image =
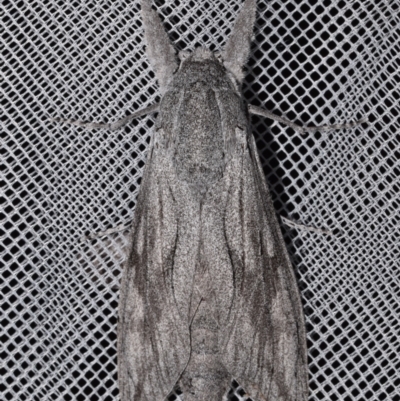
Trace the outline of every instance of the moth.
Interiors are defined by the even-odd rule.
[[[249,55],[256,12],[256,0],[245,0],[223,52],[215,54],[202,46],[191,52],[176,52],[163,28],[161,21],[147,0],[142,0],[141,5],[148,56],[159,84],[162,97],[160,103],[138,111],[113,124],[87,123],[73,120],[53,119],[91,128],[117,129],[143,114],[158,112],[131,230],[129,253],[121,282],[118,331],[118,368],[120,397],[122,401],[163,401],[177,385],[182,389],[185,401],[221,400],[234,378],[255,401],[304,401],[308,399],[308,376],[306,338],[302,305],[294,274],[273,207],[250,127],[249,113],[262,115],[284,123],[301,132],[352,127],[364,121],[328,127],[303,128],[256,106],[247,107],[241,97],[242,69]]]
[[[163,401],[177,384],[182,389],[185,401],[222,400],[232,379],[236,379],[254,400],[306,400],[308,396],[308,378],[305,331],[301,301],[295,278],[275,215],[240,90],[243,75],[242,68],[249,55],[256,10],[256,0],[246,0],[223,52],[217,56],[204,47],[196,48],[192,53],[180,52],[177,59],[159,18],[146,0],[141,2],[148,56],[160,86],[162,98],[136,208],[131,237],[129,257],[123,274],[120,298],[118,335],[119,387],[122,401]]]

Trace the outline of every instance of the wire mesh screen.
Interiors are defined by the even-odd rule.
[[[122,266],[126,253],[126,234],[118,233],[99,240],[80,242],[82,235],[131,222],[155,116],[140,117],[118,132],[96,131],[49,122],[49,116],[110,123],[160,98],[156,80],[145,54],[139,1],[48,0],[4,1],[2,12],[2,66],[1,70],[2,116],[2,172],[5,186],[2,192],[2,315],[2,400],[118,400],[116,342],[118,291]],[[333,230],[332,236],[282,227],[302,293],[308,336],[310,383],[310,400],[399,400],[400,340],[399,217],[399,72],[400,32],[399,3],[385,1],[259,0],[254,42],[242,92],[246,101],[306,126],[354,121],[368,114],[370,125],[344,130],[302,135],[269,120],[252,116],[252,125],[277,213],[301,224]],[[216,51],[223,49],[242,0],[152,1],[178,51],[204,45]],[[238,386],[230,396],[240,398],[244,393]]]

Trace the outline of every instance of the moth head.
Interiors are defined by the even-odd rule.
[[[142,8],[142,15],[147,45],[146,51],[159,83],[162,95],[164,93],[175,72],[179,70],[179,65],[189,61],[195,61],[199,62],[209,60],[215,60],[220,62],[225,68],[230,76],[240,85],[244,76],[243,71],[243,67],[247,60],[250,51],[250,47],[253,36],[253,27],[255,19],[256,5],[256,0],[245,0],[241,10],[235,22],[234,27],[222,53],[215,55],[209,50],[203,47],[197,48],[191,53],[180,51],[177,58],[175,50],[168,37],[156,12],[152,10],[150,0],[142,0],[141,4]]]
[[[184,62],[189,60],[193,62],[201,62],[207,60],[211,60],[215,59],[214,53],[208,49],[204,47],[197,47],[193,52],[181,51],[179,52],[178,56],[181,62]]]
[[[237,78],[230,70],[225,67],[223,58],[221,52],[213,52],[207,48],[203,47],[196,47],[193,52],[181,51],[178,53],[179,63],[179,67],[175,74],[185,74],[190,76],[190,81],[204,81],[211,85],[213,84],[213,79],[217,83],[221,77],[225,75],[229,78],[236,90],[240,91],[240,83]]]

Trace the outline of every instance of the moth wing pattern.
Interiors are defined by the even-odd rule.
[[[150,154],[146,165],[134,218],[130,240],[131,246],[129,255],[123,274],[120,295],[118,333],[118,368],[120,396],[122,400],[162,400],[171,392],[188,360],[190,352],[190,336],[187,326],[183,324],[175,304],[171,281],[178,230],[178,224],[174,201],[171,196],[169,178],[172,174],[168,161],[155,157]]]
[[[160,32],[161,22],[146,0],[142,0],[142,10],[145,27],[148,52],[163,94],[158,120],[150,148],[133,221],[130,252],[123,274],[120,298],[118,333],[118,364],[120,395],[122,401],[163,401],[177,383],[191,387],[185,381],[189,373],[189,382],[197,375],[227,388],[231,379],[236,379],[255,401],[306,401],[308,391],[305,333],[301,303],[296,281],[275,214],[243,104],[234,86],[217,77],[215,82],[222,82],[220,87],[208,87],[207,78],[190,76],[191,87],[175,81],[173,88],[167,90],[169,80],[178,67],[166,34]],[[210,123],[211,130],[216,129],[222,136],[224,162],[210,158],[212,166],[207,185],[200,180],[201,196],[194,195],[185,171],[187,158],[193,158],[185,144],[177,140],[178,131],[185,134],[191,126],[203,135],[202,124]],[[222,57],[226,68],[239,86],[243,77],[242,67],[248,56],[255,17],[256,0],[246,0]],[[204,364],[196,364],[193,349],[205,345]],[[207,396],[183,393],[186,400],[213,399],[211,391]],[[190,104],[203,107],[202,115],[191,116]],[[205,49],[194,54],[199,61],[211,57]],[[191,120],[179,126],[177,117]],[[210,154],[219,155],[210,145]],[[157,47],[157,34],[161,39],[161,45]]]
[[[254,400],[283,401],[290,400],[303,401],[308,398],[308,375],[306,338],[303,311],[297,283],[277,219],[250,127],[246,126],[247,131],[235,130],[239,135],[238,142],[246,144],[243,152],[234,156],[227,171],[234,179],[228,181],[232,185],[224,190],[229,194],[224,215],[226,243],[228,247],[235,278],[235,294],[227,325],[221,329],[221,358],[228,371],[241,385]],[[233,31],[222,54],[224,65],[235,77],[241,83],[243,76],[242,68],[248,57],[252,37],[256,11],[256,0],[246,0],[235,24]],[[238,120],[237,125],[243,125]]]
[[[221,351],[223,363],[231,374],[254,400],[300,400],[308,400],[308,377],[306,339],[302,306],[296,280],[282,236],[258,156],[253,136],[249,134],[249,150],[243,153],[242,158],[231,166],[231,173],[240,178],[229,192],[229,202],[226,207],[225,216],[226,227],[245,224],[242,230],[229,229],[225,230],[229,250],[235,275],[235,295],[228,323],[223,329]],[[238,247],[239,242],[244,245]]]

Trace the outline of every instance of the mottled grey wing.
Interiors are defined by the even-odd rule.
[[[308,386],[305,331],[302,307],[298,287],[271,201],[252,135],[250,135],[248,149],[244,150],[241,157],[234,157],[227,173],[231,178],[225,177],[226,182],[230,182],[228,200],[225,212],[225,233],[233,268],[235,280],[235,294],[227,326],[223,331],[221,353],[222,360],[228,370],[253,399],[273,401],[304,401],[308,399]]]
[[[177,238],[177,216],[173,198],[169,186],[171,175],[171,165],[161,156],[155,156],[150,152],[137,203],[132,230],[129,255],[123,274],[120,297],[118,332],[118,369],[120,397],[122,401],[162,401],[171,391],[179,378],[189,359],[189,338],[188,327],[184,325],[176,307],[172,291],[172,266]]]

